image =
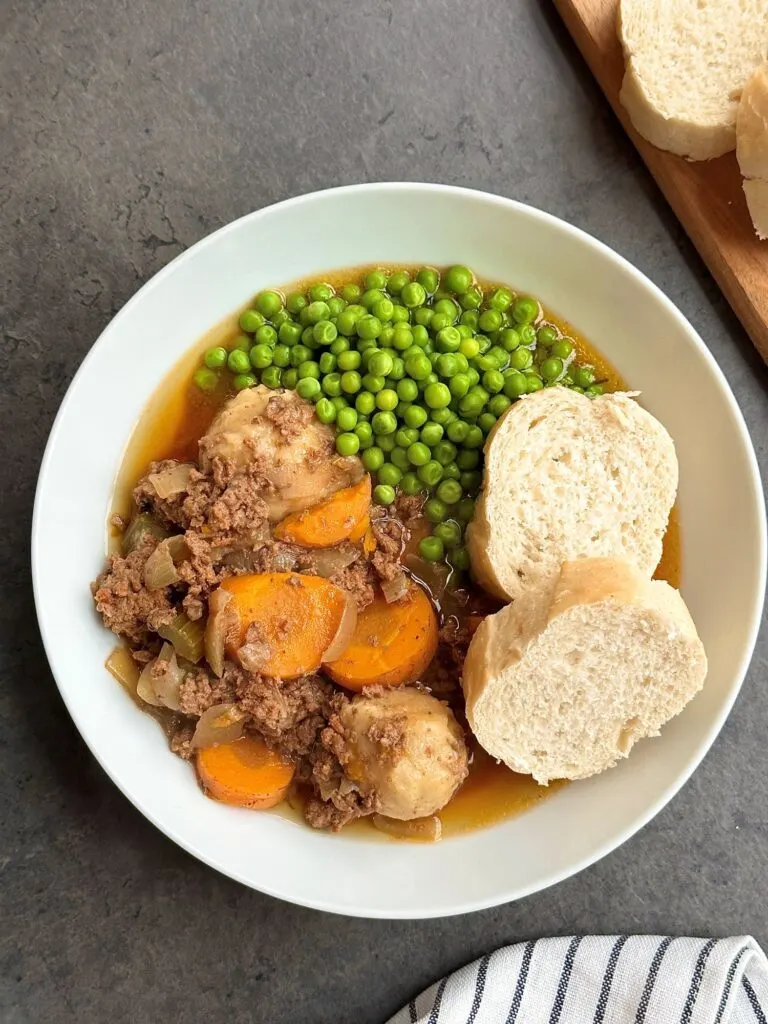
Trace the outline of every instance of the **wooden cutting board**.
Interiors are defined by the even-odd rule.
[[[634,130],[618,99],[625,66],[616,28],[619,0],[554,0],[555,5],[616,113],[655,179],[762,356],[768,363],[768,241],[760,242],[754,233],[743,192],[741,178],[734,152],[710,161],[692,163],[658,149],[640,137]]]

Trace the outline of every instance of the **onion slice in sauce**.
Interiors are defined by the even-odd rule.
[[[404,572],[400,571],[390,580],[383,580],[380,585],[384,597],[387,603],[392,603],[400,600],[407,596],[408,592],[408,581]]]
[[[439,817],[434,816],[405,820],[394,819],[380,814],[374,814],[372,820],[374,826],[379,830],[391,836],[398,838],[424,842],[438,842],[442,836],[442,824]]]
[[[217,677],[221,677],[224,670],[225,648],[231,634],[237,626],[237,616],[235,610],[231,605],[232,597],[230,593],[225,590],[218,588],[211,593],[208,600],[209,613],[205,630],[204,643],[206,660]]]
[[[358,615],[357,606],[351,595],[345,593],[345,605],[336,633],[321,658],[321,663],[328,663],[337,660],[344,652],[350,643],[356,627]]]
[[[351,544],[343,544],[335,547],[315,550],[312,554],[316,575],[329,579],[350,566],[360,557],[360,549]]]
[[[136,689],[137,694],[144,702],[157,707],[165,707],[175,711],[180,710],[179,697],[179,688],[186,674],[185,670],[178,664],[176,653],[171,644],[164,643],[158,658],[148,663],[141,672]],[[158,663],[164,663],[166,667],[158,673]]]
[[[187,491],[189,487],[190,475],[194,465],[187,463],[181,463],[155,473],[149,474],[148,479],[153,488],[160,499],[165,499]]]
[[[197,724],[191,742],[192,749],[199,749],[235,741],[243,735],[245,716],[235,705],[230,703],[222,703],[211,707],[202,715]]]

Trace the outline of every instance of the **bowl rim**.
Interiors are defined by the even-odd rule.
[[[299,899],[267,884],[255,885],[253,881],[203,853],[141,804],[109,769],[92,742],[55,668],[53,634],[41,617],[39,596],[41,568],[39,553],[41,531],[43,483],[52,460],[61,426],[79,380],[116,323],[151,291],[161,285],[179,263],[196,258],[199,253],[245,223],[282,208],[303,206],[322,196],[389,191],[394,195],[408,191],[436,193],[477,200],[519,210],[571,236],[611,260],[660,303],[688,336],[700,356],[706,362],[733,417],[755,494],[762,494],[762,482],[755,451],[740,408],[719,365],[694,327],[659,287],[619,253],[589,233],[556,216],[531,205],[483,190],[438,183],[399,181],[344,185],[296,195],[253,211],[226,224],[195,242],[146,281],[107,323],[86,354],[68,386],[52,425],[38,474],[31,527],[31,569],[36,614],[46,658],[64,704],[89,751],[114,784],[151,823],[185,851],[222,874],[270,896],[321,911],[363,918],[410,919],[454,916],[502,905],[544,890],[584,870],[617,849],[649,823],[684,786],[708,752],[724,724],[741,689],[752,658],[762,618],[768,570],[765,503],[759,503],[756,545],[759,564],[758,590],[745,643],[731,683],[709,728],[703,733],[683,770],[660,792],[656,800],[630,824],[588,854],[542,881],[522,887],[511,885],[491,898],[452,903],[450,908],[412,912],[361,907],[342,909],[323,899]]]

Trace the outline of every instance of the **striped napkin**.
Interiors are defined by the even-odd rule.
[[[389,1024],[594,1024],[764,1024],[768,1024],[768,960],[752,937],[705,939],[621,935],[543,939],[506,947],[487,955],[433,985],[392,1018]]]

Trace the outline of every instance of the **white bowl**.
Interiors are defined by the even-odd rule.
[[[739,690],[755,641],[765,584],[766,550],[764,509],[756,462],[740,412],[720,370],[694,330],[658,289],[623,259],[584,233],[546,214],[506,199],[464,189],[420,184],[381,184],[343,188],[300,197],[246,216],[198,243],[157,274],[116,316],[93,347],[70,387],[51,434],[39,479],[32,536],[34,588],[40,625],[52,671],[76,725],[105,771],[145,816],[194,856],[249,886],[297,903],[350,915],[409,918],[456,914],[508,902],[566,878],[614,849],[653,817],[686,781],[714,740]],[[672,434],[679,454],[683,552],[683,591],[708,653],[710,669],[704,690],[657,740],[643,742],[621,766],[591,780],[569,786],[524,815],[432,847],[323,834],[276,816],[232,809],[203,797],[188,766],[173,756],[157,723],[139,711],[102,667],[114,640],[95,615],[88,586],[102,566],[106,520],[114,478],[128,439],[152,391],[183,353],[209,328],[242,305],[258,290],[338,267],[420,261],[440,265],[461,261],[484,276],[532,293],[569,321],[608,357]]]

